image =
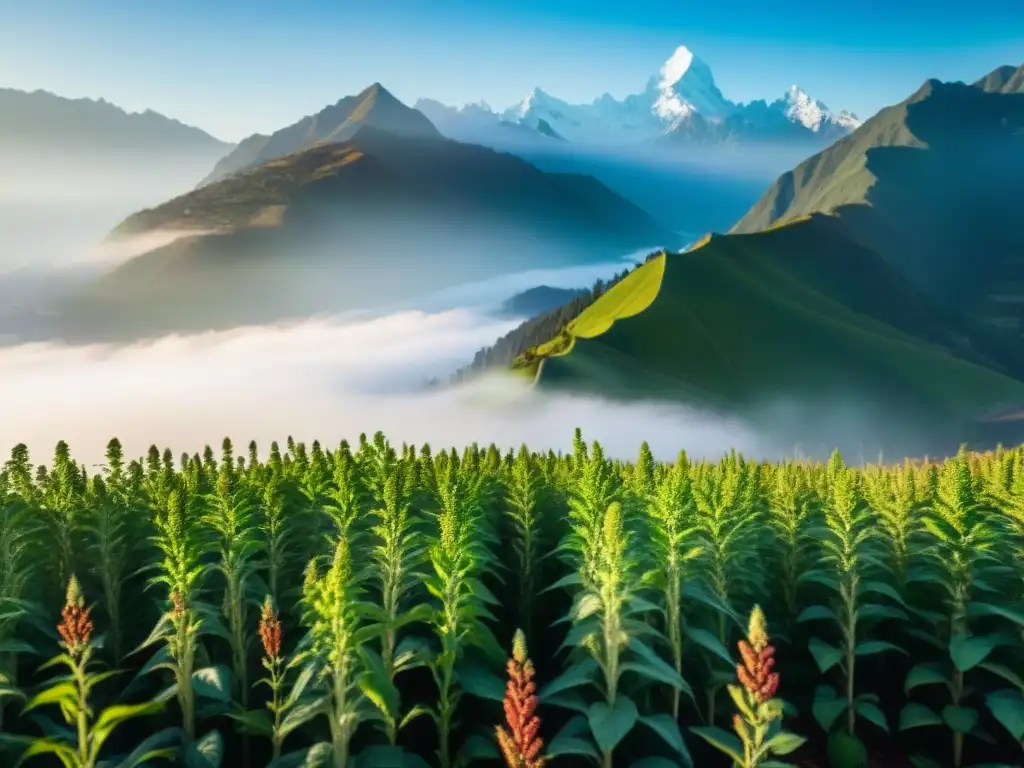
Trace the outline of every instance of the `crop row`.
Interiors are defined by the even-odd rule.
[[[578,433],[568,455],[478,448],[433,452],[428,445],[392,447],[381,434],[330,450],[288,441],[286,450],[235,456],[232,444],[176,460],[168,449],[131,462],[112,439],[101,471],[92,474],[61,442],[48,466],[32,466],[26,447],[17,445],[0,473],[0,764],[45,755],[68,766],[129,768],[165,760],[196,768],[225,765],[401,767],[487,765],[536,766],[780,766],[782,759],[846,768],[884,759],[918,766],[1021,765],[1024,740],[1024,448],[892,466],[848,467],[837,453],[827,462],[755,462],[732,453],[717,461],[655,462],[645,443],[636,462],[611,461]]]

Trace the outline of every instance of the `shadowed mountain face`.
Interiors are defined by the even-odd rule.
[[[1022,70],[1005,66],[973,85],[929,81],[906,101],[880,112],[854,133],[783,175],[762,199],[735,227],[733,232],[751,232],[810,213],[824,212],[835,216],[848,236],[877,252],[921,287],[1017,343],[1024,338],[1024,228],[1020,223],[1020,201],[1024,196],[1024,92],[1020,92]]]
[[[996,370],[999,366],[967,339],[971,329],[964,319],[921,292],[878,255],[847,237],[833,217],[816,216],[775,229],[748,235],[715,236],[690,252],[653,258],[607,292],[567,327],[563,336],[523,357],[519,365],[529,366],[544,358],[538,374],[540,385],[627,400],[651,398],[682,402],[742,417],[782,440],[835,443],[840,434],[892,451],[954,450],[964,428],[991,410],[1024,401],[1024,384]]]
[[[176,241],[131,259],[106,275],[65,309],[67,334],[155,333],[174,330],[215,328],[318,312],[374,308],[449,286],[519,270],[594,262],[677,239],[640,210],[589,176],[545,173],[517,157],[440,138],[402,135],[363,125],[354,138],[341,143],[320,143],[203,187],[126,219],[111,237],[123,241],[162,232],[182,234]]]
[[[340,143],[352,139],[361,127],[371,127],[397,135],[421,138],[440,138],[441,134],[423,114],[404,105],[379,84],[375,83],[357,95],[347,97],[311,116],[305,118],[268,136],[256,134],[242,141],[234,152],[221,160],[202,183],[207,184],[273,159],[322,143]]]

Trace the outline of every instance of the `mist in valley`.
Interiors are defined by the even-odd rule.
[[[52,342],[0,347],[0,398],[13,405],[0,424],[0,446],[28,445],[35,461],[47,462],[57,441],[66,439],[75,455],[90,464],[101,461],[107,439],[117,435],[130,455],[142,455],[151,444],[191,453],[228,436],[241,445],[255,439],[264,454],[272,440],[320,440],[325,446],[381,430],[392,440],[443,447],[494,443],[508,449],[526,443],[533,449],[568,450],[577,425],[589,439],[599,439],[613,456],[634,457],[642,440],[647,440],[659,456],[670,460],[683,446],[694,455],[716,456],[733,447],[749,452],[758,450],[758,440],[740,425],[676,407],[651,404],[617,405],[591,398],[543,394],[514,379],[496,375],[453,389],[426,390],[425,379],[446,375],[519,321],[499,321],[466,309],[429,313],[414,310],[361,321],[323,318],[276,326],[242,328],[225,332],[166,337],[132,345],[68,345]]]
[[[191,453],[228,436],[242,444],[254,439],[264,452],[272,440],[318,440],[328,445],[381,430],[394,442],[429,443],[437,447],[495,443],[506,450],[527,443],[533,450],[569,450],[575,427],[603,444],[611,456],[629,459],[646,439],[657,457],[671,461],[682,448],[695,457],[715,458],[732,449],[768,459],[803,452],[823,459],[834,444],[861,445],[864,423],[856,407],[836,407],[830,424],[797,447],[791,427],[802,420],[799,404],[773,404],[757,425],[673,403],[627,403],[536,389],[518,379],[494,373],[456,387],[427,388],[428,380],[444,379],[525,319],[496,316],[495,310],[512,295],[540,285],[562,288],[586,288],[640,261],[662,243],[589,264],[516,271],[512,259],[501,275],[475,280],[446,276],[444,289],[419,291],[413,299],[376,301],[350,313],[297,311],[285,320],[212,330],[178,328],[155,337],[137,330],[129,314],[118,320],[124,332],[116,343],[80,335],[72,342],[59,321],[64,300],[85,290],[103,274],[152,249],[166,247],[188,232],[169,230],[107,243],[102,239],[126,214],[189,190],[202,174],[150,165],[135,179],[81,166],[69,177],[66,170],[18,189],[32,169],[22,166],[0,193],[0,396],[9,406],[0,425],[0,451],[24,442],[37,462],[47,462],[57,440],[67,440],[76,456],[90,463],[100,462],[109,437],[119,436],[130,455],[142,455],[151,444]],[[758,173],[722,165],[719,172],[693,158],[678,166],[612,155],[547,157],[552,170],[592,173],[642,206],[660,198],[664,222],[693,228],[693,236],[709,229],[722,230],[759,195],[774,167],[767,159]],[[461,261],[442,241],[424,236],[415,241],[417,265],[395,277],[414,286],[430,269],[445,271]],[[338,266],[315,274],[291,297],[295,308],[347,277]],[[645,201],[630,193],[630,184],[649,195]],[[242,301],[258,303],[259,294],[246,294]],[[860,458],[875,458],[871,447]],[[247,268],[242,259],[232,269]]]
[[[741,145],[698,146],[685,148],[642,147],[606,149],[594,148],[575,148],[571,151],[533,146],[515,151],[544,170],[563,173],[582,173],[594,176],[652,215],[665,226],[694,240],[709,231],[724,232],[749,210],[778,176],[816,152],[821,147],[780,143],[752,144]]]
[[[192,189],[212,163],[209,153],[156,156],[150,153],[114,150],[106,153],[54,146],[43,149],[0,142],[0,165],[4,170],[0,180],[0,276],[13,272],[38,272],[69,268],[78,270],[103,269],[117,254],[105,253],[96,247],[118,223],[131,213],[158,204]]]

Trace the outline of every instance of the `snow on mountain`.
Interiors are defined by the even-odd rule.
[[[567,140],[574,143],[597,144],[615,144],[636,139],[634,134],[637,129],[649,128],[654,122],[652,116],[634,109],[639,115],[631,114],[630,108],[612,99],[603,97],[587,105],[573,105],[549,94],[539,88],[535,88],[519,103],[503,111],[502,118],[507,122],[528,126],[536,130],[544,123]]]
[[[549,145],[553,140],[564,141],[558,136],[554,136],[539,126],[531,127],[516,121],[506,121],[485,102],[470,103],[460,107],[448,106],[431,99],[419,99],[413,107],[426,116],[443,135],[458,141],[487,145],[528,144]]]
[[[790,120],[803,126],[809,130],[816,133],[827,131],[831,128],[838,127],[844,130],[853,130],[862,123],[851,113],[844,111],[835,116],[821,100],[813,99],[797,85],[793,85],[782,98],[776,101],[773,105],[782,110]]]
[[[609,146],[657,141],[792,140],[830,140],[854,130],[862,122],[850,112],[831,113],[827,106],[794,85],[783,97],[770,103],[763,100],[738,105],[723,96],[708,65],[684,46],[679,46],[649,81],[644,91],[618,100],[607,93],[588,104],[573,105],[536,87],[520,102],[498,114],[482,103],[457,109],[424,99],[416,104],[446,136],[464,140],[483,140],[485,133],[494,142],[511,139],[511,126],[528,129],[533,136],[549,137],[552,133],[572,143]]]
[[[685,47],[681,45],[662,66],[655,90],[656,94],[653,111],[669,129],[681,119],[688,118],[694,111],[709,119],[721,119],[731,112],[735,105],[725,99],[716,85],[710,68]],[[654,82],[653,77],[647,91],[651,93]]]

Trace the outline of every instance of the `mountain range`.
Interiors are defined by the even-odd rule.
[[[862,123],[847,113],[833,113],[795,87],[776,101],[734,104],[719,91],[707,66],[681,48],[638,95],[573,106],[535,90],[522,104],[498,114],[484,104],[453,111],[433,103],[411,110],[378,83],[270,134],[255,134],[233,148],[166,118],[146,118],[186,143],[194,141],[222,155],[198,188],[126,218],[109,239],[128,242],[171,233],[175,239],[128,260],[82,290],[62,310],[65,333],[153,333],[223,327],[321,311],[385,308],[433,289],[524,269],[576,264],[661,245],[667,248],[599,298],[567,327],[518,361],[544,387],[567,387],[615,398],[667,398],[763,419],[765,403],[798,403],[824,419],[836,403],[853,403],[868,432],[877,423],[944,442],[996,410],[1024,404],[1024,231],[1017,222],[1024,186],[1024,67],[1000,67],[973,84],[927,81],[913,94]],[[781,176],[726,235],[711,234],[685,252],[671,253],[680,239],[606,185],[585,174],[547,172],[517,155],[478,146],[502,143],[491,130],[537,145],[813,140],[832,143]],[[480,141],[469,143],[455,135],[472,121]],[[96,107],[119,126],[116,107]]]
[[[43,91],[27,92],[0,88],[0,159],[4,181],[0,186],[0,226],[5,234],[0,268],[12,262],[28,264],[55,258],[47,246],[25,247],[40,238],[33,231],[33,221],[44,220],[47,228],[94,238],[103,233],[88,226],[77,230],[68,211],[57,212],[54,204],[60,200],[93,207],[96,218],[115,218],[140,205],[150,204],[189,187],[233,146],[200,129],[151,111],[131,113],[101,99],[69,99]],[[56,232],[46,232],[46,240],[60,239]]]
[[[129,155],[154,155],[201,153],[215,157],[225,154],[232,146],[199,129],[150,110],[137,113],[129,112],[102,99],[69,99],[41,90],[29,92],[0,87],[0,147],[37,148],[46,151],[65,149],[76,151],[117,152]]]
[[[1024,67],[1001,67],[973,84],[929,81],[904,101],[885,110],[778,179],[757,205],[726,235],[709,234],[688,251],[650,259],[598,300],[556,336],[525,354],[516,365],[533,373],[542,387],[595,393],[610,398],[675,400],[742,415],[764,426],[778,427],[781,414],[797,440],[846,418],[840,429],[875,443],[902,439],[899,450],[953,449],[992,412],[1024,405],[1024,230],[1019,225],[1019,203],[1024,193]]]
[[[730,101],[721,93],[707,64],[682,45],[663,64],[658,74],[650,78],[644,90],[619,100],[607,93],[588,104],[571,104],[536,88],[518,104],[498,113],[484,102],[455,108],[424,98],[415,104],[445,135],[458,140],[492,144],[540,143],[557,141],[596,146],[614,146],[655,143],[659,144],[798,141],[826,144],[856,129],[862,122],[848,111],[835,113],[795,85],[779,98],[772,101],[759,100],[744,104]]]
[[[251,136],[220,161],[208,181],[190,192],[126,218],[111,234],[112,242],[155,241],[163,233],[175,238],[138,255],[108,272],[67,308],[72,331],[117,332],[131,316],[131,333],[226,327],[318,312],[376,308],[455,284],[525,269],[577,265],[681,240],[641,210],[589,175],[545,173],[519,157],[444,138],[421,113],[404,105],[378,83],[267,136]]]

